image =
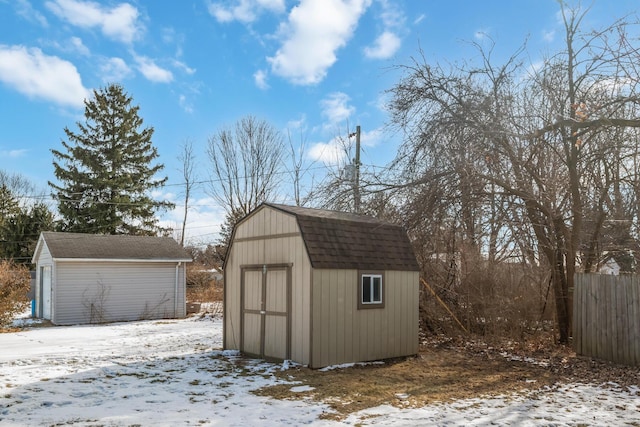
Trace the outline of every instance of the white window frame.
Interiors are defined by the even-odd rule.
[[[378,306],[382,305],[384,301],[384,297],[383,286],[384,286],[382,274],[364,273],[360,275],[360,288],[361,290],[360,301],[362,305],[371,306]],[[365,292],[364,291],[365,284],[364,283],[364,278],[370,278],[369,288],[370,301],[364,301]],[[379,279],[380,286],[379,293],[379,300],[374,300],[375,279]]]

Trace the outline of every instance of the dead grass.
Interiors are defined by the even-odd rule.
[[[389,404],[400,407],[417,407],[436,402],[445,402],[472,397],[487,396],[516,392],[523,389],[537,388],[555,383],[554,377],[544,370],[521,363],[510,362],[505,360],[486,360],[470,359],[453,350],[422,350],[418,356],[399,360],[387,361],[384,365],[373,364],[325,372],[304,368],[299,368],[283,372],[283,376],[288,380],[298,381],[314,389],[306,393],[310,398],[328,404],[333,411],[325,414],[324,418],[340,420],[350,413],[385,404]],[[270,396],[281,399],[300,399],[301,393],[291,392],[292,385],[278,385],[258,390],[257,394]],[[527,382],[534,378],[536,383]]]
[[[223,289],[222,282],[220,281],[211,280],[202,285],[198,286],[187,287],[187,301],[192,302],[214,302],[223,300]]]
[[[640,368],[621,367],[577,357],[568,348],[556,347],[537,354],[540,364],[525,362],[525,356],[519,355],[520,349],[512,348],[508,354],[520,360],[512,360],[505,356],[507,349],[489,346],[485,343],[463,342],[456,343],[449,340],[439,343],[430,343],[422,348],[418,356],[386,361],[382,364],[357,365],[350,368],[322,371],[299,367],[277,373],[281,378],[314,388],[305,392],[293,392],[291,384],[276,385],[257,390],[255,394],[282,399],[298,399],[305,397],[327,404],[332,410],[322,417],[329,419],[341,420],[350,413],[385,404],[390,404],[399,407],[418,407],[437,402],[448,402],[461,399],[513,394],[523,392],[533,392],[565,382],[579,380],[586,383],[604,384],[611,378],[626,378],[632,384],[637,384],[640,379]]]

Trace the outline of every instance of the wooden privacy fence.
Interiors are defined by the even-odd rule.
[[[575,351],[579,354],[611,361],[622,364],[640,366],[640,275],[607,275],[586,273],[576,275],[573,297],[573,335]]]

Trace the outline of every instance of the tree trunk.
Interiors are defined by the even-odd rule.
[[[559,337],[559,342],[566,345],[569,341],[571,330],[569,302],[568,287],[568,279],[563,260],[564,256],[558,251],[552,277],[556,310],[557,322]]]

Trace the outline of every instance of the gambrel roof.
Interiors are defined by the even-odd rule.
[[[151,261],[169,261],[174,262],[179,261],[188,262],[192,261],[190,256],[173,238],[167,237],[93,234],[58,232],[42,232],[34,254],[34,260],[45,243],[53,259],[78,260],[111,260],[134,261],[138,260]]]
[[[330,210],[307,208],[270,203],[265,203],[260,206],[267,206],[295,216],[308,252],[311,264],[314,268],[341,269],[419,271],[419,267],[406,232],[401,226],[367,216]]]

